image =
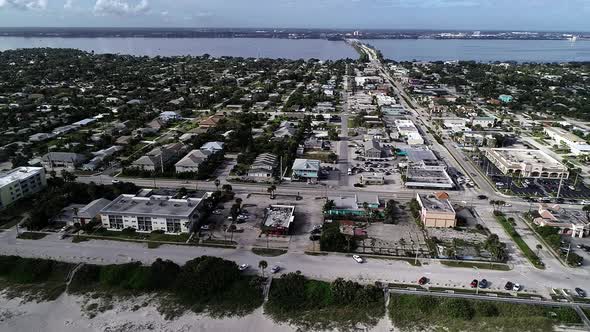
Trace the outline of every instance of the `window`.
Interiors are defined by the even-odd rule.
[[[109,215],[109,228],[114,229],[124,229],[122,216],[118,215]]]
[[[180,219],[166,219],[167,232],[170,233],[179,233],[181,232],[181,228]]]
[[[152,224],[151,217],[137,217],[138,229],[140,231],[146,231],[151,232],[152,230]]]

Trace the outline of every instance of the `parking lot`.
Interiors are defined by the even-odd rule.
[[[488,178],[499,190],[510,191],[516,195],[527,197],[549,197],[556,196],[559,189],[560,183],[559,179],[518,178],[514,178],[503,174],[491,163],[486,159],[475,162],[481,169],[484,174],[488,174]],[[576,178],[570,178],[562,181],[560,193],[559,197],[566,199],[583,199],[590,198],[590,188],[585,186],[581,178],[575,184]]]

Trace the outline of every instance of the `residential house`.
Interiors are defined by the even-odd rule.
[[[292,176],[294,180],[305,180],[309,182],[315,182],[318,180],[320,172],[320,166],[321,162],[319,160],[305,159],[295,159],[292,168]]]
[[[193,150],[175,164],[175,169],[177,173],[197,172],[199,167],[204,161],[208,159],[213,152],[208,150],[204,150],[200,149],[201,150]]]
[[[269,153],[263,153],[258,155],[254,161],[251,165],[248,171],[248,176],[250,177],[267,179],[273,177],[274,173],[275,174],[278,162],[278,158],[276,155]]]
[[[75,169],[88,159],[86,156],[80,154],[69,152],[49,152],[42,157],[42,164],[46,169],[61,168]]]
[[[131,168],[134,168],[147,171],[163,171],[164,167],[172,161],[172,159],[176,157],[181,154],[185,150],[185,146],[180,143],[172,143],[167,145],[155,148],[132,163]]]
[[[213,142],[208,142],[204,144],[204,145],[200,147],[200,150],[205,151],[207,151],[213,153],[217,152],[222,151],[224,147],[224,143],[222,142],[215,141]]]

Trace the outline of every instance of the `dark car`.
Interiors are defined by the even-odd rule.
[[[477,197],[479,198],[477,199],[484,200],[488,198],[486,195],[478,195]]]
[[[504,289],[507,290],[513,290],[514,285],[513,284],[512,282],[508,281],[505,286]]]
[[[580,288],[575,288],[575,290],[576,294],[580,297],[586,297],[586,292]]]
[[[479,283],[479,288],[487,288],[488,284],[487,280],[486,279],[482,279]]]
[[[478,285],[478,281],[479,280],[475,279],[470,283],[470,287],[472,288],[476,288]]]
[[[421,277],[418,281],[419,285],[425,285],[428,281],[428,279],[427,278],[423,276],[424,277]]]
[[[311,235],[310,235],[309,239],[312,241],[316,241],[320,240],[321,236],[322,235],[317,234],[313,234]]]
[[[318,228],[315,228],[309,233],[314,234],[320,234],[322,230]]]

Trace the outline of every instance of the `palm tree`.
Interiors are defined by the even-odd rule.
[[[371,222],[370,221],[370,215],[371,213],[369,205],[367,202],[363,202],[363,209],[365,210],[365,214],[367,219],[367,223]]]
[[[270,194],[270,198],[273,199],[274,199],[274,193],[276,190],[277,189],[275,185],[272,185],[267,188],[267,192]]]
[[[489,200],[489,204],[493,206],[493,210],[496,211],[496,207],[497,201],[495,200]]]
[[[260,260],[262,261],[259,261],[258,267],[262,270],[262,275],[264,278],[264,273],[266,268],[268,267],[268,263],[264,260]]]
[[[536,254],[538,257],[540,250],[542,250],[542,246],[541,244],[537,244],[536,246],[537,252]]]
[[[219,179],[215,179],[214,182],[215,185],[217,189],[217,191],[219,191],[220,181]]]
[[[233,242],[233,235],[237,228],[236,225],[232,224],[231,224],[228,229],[231,233],[230,242]]]

